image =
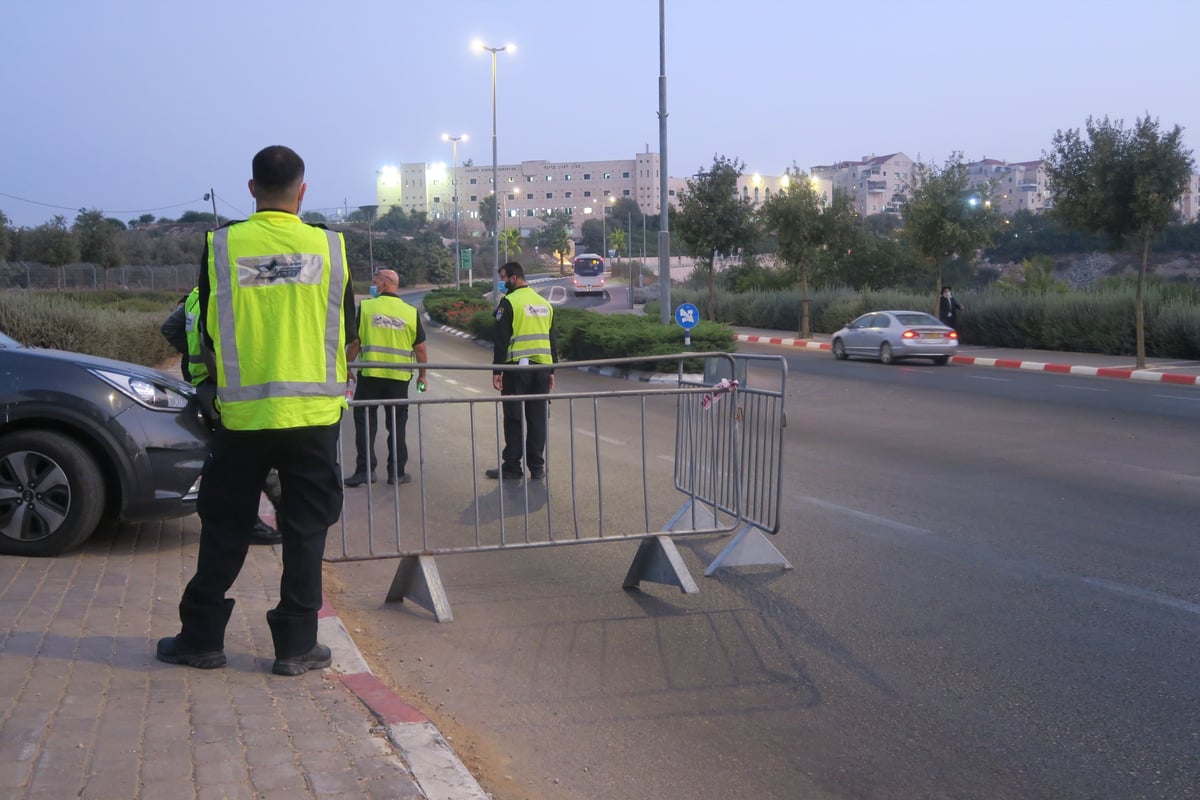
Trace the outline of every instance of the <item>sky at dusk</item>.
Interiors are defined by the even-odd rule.
[[[239,219],[254,211],[246,186],[253,154],[268,144],[287,144],[307,161],[307,211],[375,203],[375,172],[388,163],[451,161],[451,146],[440,135],[467,133],[458,158],[491,165],[491,56],[471,52],[471,40],[517,45],[516,53],[498,55],[498,147],[500,164],[539,159],[560,162],[629,159],[642,150],[659,151],[659,3],[655,0],[480,2],[218,0],[185,4],[155,0],[15,0],[4,4],[0,40],[0,71],[5,77],[0,128],[0,209],[16,226],[33,226],[92,207],[121,220],[212,210],[202,195],[214,188],[220,215]],[[1132,121],[1148,113],[1168,129],[1181,125],[1186,146],[1200,152],[1200,109],[1195,35],[1200,26],[1199,0],[1143,0],[1137,3],[1071,0],[1019,0],[982,4],[933,0],[839,2],[666,0],[667,173],[684,178],[710,165],[715,154],[742,160],[746,172],[778,175],[794,164],[800,168],[898,151],[940,164],[952,153],[1014,161],[1040,159],[1058,129],[1082,128],[1089,115]]]

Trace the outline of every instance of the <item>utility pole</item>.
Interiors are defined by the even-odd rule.
[[[207,200],[211,199],[212,203],[214,222],[214,230],[220,226],[218,213],[217,212],[215,201],[215,190],[210,187],[210,192],[205,194],[204,199]]]
[[[659,0],[660,65],[659,88],[660,177],[660,196],[659,273],[660,322],[665,325],[670,324],[673,316],[670,299],[670,241],[669,228],[667,137],[665,34],[665,0]]]

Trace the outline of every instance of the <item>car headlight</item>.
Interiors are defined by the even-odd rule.
[[[131,399],[146,407],[157,410],[179,410],[185,408],[189,401],[189,394],[185,391],[161,381],[156,381],[145,377],[98,369],[90,369],[89,371]]]

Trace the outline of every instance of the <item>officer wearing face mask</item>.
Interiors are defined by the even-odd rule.
[[[514,261],[504,264],[498,271],[498,278],[505,284],[506,293],[496,308],[493,364],[541,365],[556,363],[556,346],[552,306],[526,283],[522,265]],[[503,402],[503,422],[505,443],[500,469],[487,469],[486,476],[493,479],[521,479],[524,475],[522,464],[523,452],[531,479],[544,478],[548,400]],[[493,372],[493,386],[504,395],[548,394],[555,385],[554,371],[543,369],[497,371]]]

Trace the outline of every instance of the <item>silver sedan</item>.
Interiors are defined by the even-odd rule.
[[[833,334],[831,347],[834,357],[840,360],[853,356],[876,358],[886,365],[906,358],[930,358],[936,365],[945,365],[956,351],[958,344],[958,333],[930,314],[916,311],[893,310],[872,312],[861,316]]]

